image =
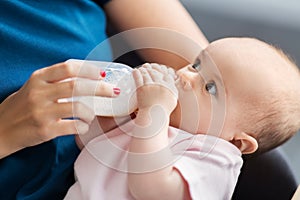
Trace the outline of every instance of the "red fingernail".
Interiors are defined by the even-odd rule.
[[[120,88],[113,88],[113,90],[114,94],[119,95],[120,93]]]
[[[104,71],[100,71],[101,78],[102,76],[104,78],[106,76],[106,72]]]

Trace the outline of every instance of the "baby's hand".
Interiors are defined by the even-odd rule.
[[[156,105],[160,106],[169,114],[174,110],[177,104],[178,93],[177,89],[175,85],[175,74],[174,70],[165,66],[157,64],[152,64],[146,63],[139,68],[134,70],[133,74],[137,88],[137,94],[138,110],[146,109],[150,109],[152,106]]]

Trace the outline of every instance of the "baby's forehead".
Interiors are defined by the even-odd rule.
[[[215,41],[214,41],[207,46],[205,50],[207,52],[211,55],[215,55],[234,56],[238,55],[243,56],[249,56],[254,55],[258,56],[263,54],[273,54],[274,52],[274,48],[270,45],[262,41],[258,40],[254,38],[223,38]]]
[[[254,87],[253,84],[257,86],[256,91],[267,92],[263,90],[269,90],[278,87],[289,88],[293,85],[299,85],[299,70],[282,51],[268,44],[258,40],[250,38],[228,38],[224,39],[221,39],[211,43],[206,49],[202,51],[199,57],[201,59],[202,67],[209,71],[212,67],[216,68],[217,67],[221,74],[223,80],[229,82],[229,79],[233,79],[240,82],[246,82],[248,87]],[[234,82],[230,80],[232,86]]]
[[[283,52],[272,46],[266,43],[256,39],[250,38],[225,38],[213,42],[205,49],[201,53],[199,57],[204,60],[208,57],[213,62],[220,68],[223,68],[225,64],[231,65],[233,68],[244,67],[245,72],[249,69],[255,68],[259,73],[263,73],[264,71],[269,74],[268,70],[280,73],[288,67],[290,67],[291,63],[287,56]],[[284,74],[280,75],[284,77]]]

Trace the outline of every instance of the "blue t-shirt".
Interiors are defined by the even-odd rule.
[[[49,1],[33,0],[0,0],[0,58],[0,102],[2,102],[7,96],[20,88],[35,70],[44,67],[72,58],[83,59],[88,55],[90,51],[102,41],[106,39],[106,19],[101,6],[109,0],[98,0],[96,3],[90,0],[53,0]],[[0,160],[0,199],[10,200],[11,199],[62,199],[67,191],[74,181],[73,168],[73,164],[79,152],[75,144],[73,136],[66,136],[57,138],[48,142],[33,147],[29,147]],[[110,47],[106,46],[97,56],[97,60],[111,60],[111,54]]]

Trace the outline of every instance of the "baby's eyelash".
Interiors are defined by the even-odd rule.
[[[198,71],[201,69],[201,63],[200,59],[197,58],[195,62],[194,63],[193,65],[192,63],[192,68]]]
[[[205,89],[208,93],[212,95],[216,95],[217,93],[217,89],[216,85],[214,81],[210,82],[209,82],[205,84]]]

